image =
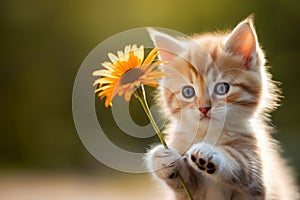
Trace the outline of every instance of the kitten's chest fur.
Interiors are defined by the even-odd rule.
[[[223,181],[216,178],[212,178],[202,173],[199,173],[193,169],[189,171],[190,175],[194,177],[195,182],[191,184],[190,189],[195,193],[194,200],[256,200],[262,200],[264,199],[260,196],[256,198],[249,194],[240,191],[228,184]],[[217,148],[222,151],[224,147],[225,148],[236,145],[237,146],[244,142],[240,138],[239,134],[245,134],[244,136],[247,141],[249,138],[249,143],[256,143],[256,136],[252,133],[248,132],[248,134],[242,133],[236,133],[228,131],[224,131],[220,134],[218,134],[218,139],[209,142],[210,139],[206,137],[205,133],[200,132],[193,138],[187,139],[186,135],[182,134],[179,134],[170,139],[169,143],[172,148],[176,149],[179,154],[186,156],[186,151],[193,145],[199,143],[207,143]],[[259,161],[260,159],[261,161],[260,154],[261,149],[255,145],[256,149],[252,150]],[[237,154],[235,159],[239,159]],[[265,167],[263,163],[261,168]],[[244,171],[245,170],[250,170],[245,167]]]
[[[244,129],[248,129],[247,133],[242,131],[238,132],[237,130],[234,131],[224,130],[220,132],[211,133],[207,136],[207,130],[195,131],[196,130],[182,131],[178,131],[173,135],[167,138],[167,142],[169,146],[177,150],[177,151],[180,155],[184,155],[185,153],[191,146],[200,142],[204,142],[209,144],[213,146],[219,146],[221,147],[225,145],[230,145],[231,143],[238,142],[241,136],[246,138],[244,139],[249,139],[249,142],[257,142],[257,137],[253,130],[248,127]],[[259,152],[259,148],[257,145],[257,149]]]

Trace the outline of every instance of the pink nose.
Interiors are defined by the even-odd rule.
[[[210,107],[203,107],[201,108],[198,109],[204,114],[208,114],[206,113],[212,108]]]

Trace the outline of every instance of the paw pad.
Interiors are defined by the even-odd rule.
[[[191,159],[197,166],[200,170],[205,171],[209,174],[214,174],[216,172],[216,168],[215,164],[211,162],[212,158],[208,158],[208,161],[204,160],[206,159],[200,158],[199,159],[197,163],[197,159],[195,155],[191,155]]]

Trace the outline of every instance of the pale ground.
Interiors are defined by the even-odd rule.
[[[163,188],[158,186],[158,184],[152,180],[146,175],[135,175],[133,176],[129,175],[124,177],[102,178],[97,175],[93,176],[63,175],[32,175],[2,174],[0,177],[0,200],[103,200],[148,200],[160,199],[164,200],[167,199]]]

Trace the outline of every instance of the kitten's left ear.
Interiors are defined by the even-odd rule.
[[[258,46],[257,36],[254,28],[253,21],[253,17],[248,17],[247,19],[243,21],[239,24],[236,27],[229,36],[226,42],[225,47],[226,51],[242,57],[243,61],[245,62],[244,66],[246,69],[250,69],[256,65],[258,60],[257,54]]]
[[[170,61],[183,52],[185,48],[185,46],[184,42],[177,39],[165,33],[163,33],[151,28],[147,28],[147,30],[155,46],[159,48],[159,55],[160,59],[167,61]]]

